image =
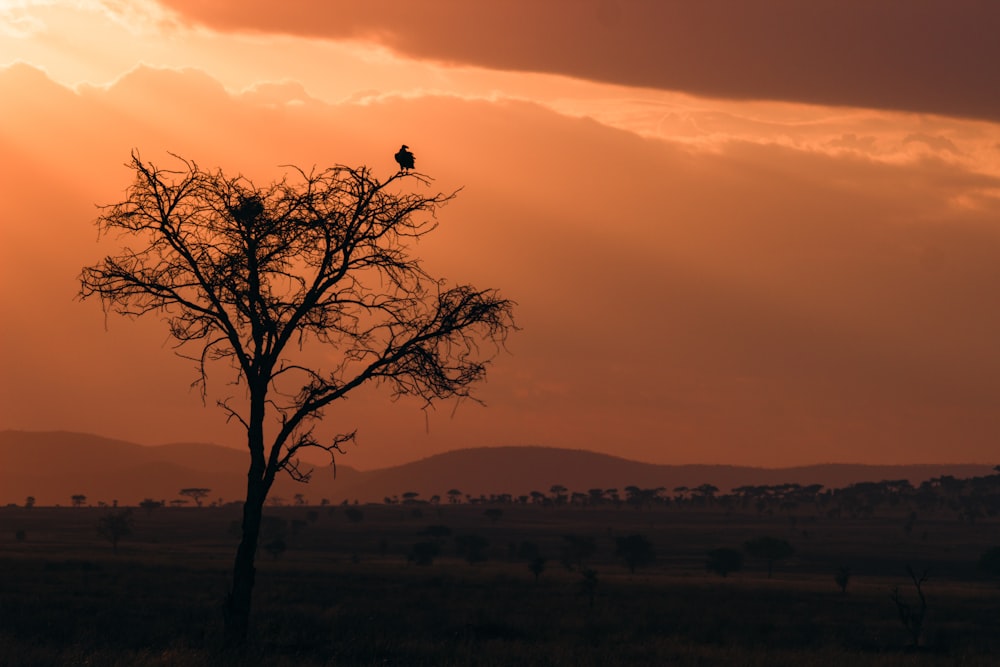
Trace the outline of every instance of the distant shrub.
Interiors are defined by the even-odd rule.
[[[583,567],[586,562],[597,552],[597,546],[596,541],[593,537],[570,534],[563,536],[563,543],[561,553],[561,561],[567,569],[572,570],[576,567]]]
[[[158,508],[163,506],[163,501],[158,501],[150,498],[146,498],[139,503],[139,507],[143,509],[148,513],[150,513],[154,510]]]
[[[616,538],[616,554],[623,559],[631,574],[634,574],[636,568],[652,564],[655,560],[655,551],[652,544],[644,535],[637,534]]]
[[[841,590],[841,594],[846,594],[847,589],[850,579],[852,573],[850,567],[846,566],[842,566],[838,570],[834,577],[835,582]]]
[[[362,521],[364,517],[364,514],[362,510],[356,507],[347,506],[344,510],[346,516],[351,523],[358,523]]]
[[[15,539],[19,542],[24,542],[27,537],[27,532],[23,529],[19,529],[15,531]]]
[[[742,552],[736,549],[723,547],[714,549],[708,552],[706,562],[706,569],[719,575],[725,577],[731,572],[737,572],[742,570],[744,558]]]
[[[540,555],[532,558],[528,566],[533,575],[537,584],[540,576],[545,570],[546,559]]]
[[[408,561],[418,565],[424,566],[431,565],[434,559],[440,552],[440,547],[436,542],[424,541],[413,544],[407,556]]]
[[[765,560],[767,564],[767,575],[769,579],[772,575],[774,562],[780,560],[788,558],[794,554],[794,549],[788,541],[770,536],[764,536],[745,542],[744,547],[745,551],[752,557]]]
[[[263,548],[271,555],[273,559],[276,559],[284,553],[287,549],[287,544],[281,537],[277,537],[264,545]]]
[[[113,548],[113,552],[117,553],[117,545],[121,539],[132,535],[133,529],[131,509],[126,509],[119,511],[111,510],[98,520],[97,529],[98,534],[103,537],[111,543]]]

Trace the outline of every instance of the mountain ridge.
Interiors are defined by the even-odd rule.
[[[547,493],[554,484],[582,493],[592,488],[618,488],[633,485],[645,488],[714,485],[724,492],[739,486],[789,483],[818,484],[834,489],[867,480],[908,479],[914,484],[939,475],[962,477],[990,474],[993,466],[985,464],[903,464],[895,465],[832,463],[774,468],[720,464],[651,464],[591,450],[514,445],[460,449],[431,455],[411,462],[361,471],[338,461],[335,475],[332,466],[316,467],[311,484],[298,484],[283,475],[276,482],[271,496],[289,499],[300,492],[315,504],[321,497],[332,502],[375,502],[411,491],[426,499],[455,489],[472,496],[506,493],[516,496],[536,491]],[[117,500],[122,504],[135,504],[144,498],[175,500],[179,489],[196,486],[213,489],[210,498],[231,502],[243,498],[247,460],[245,451],[217,445],[191,442],[143,445],[90,434],[65,431],[0,431],[0,504],[21,503],[30,494],[41,504],[68,504],[72,494],[85,494],[91,502]]]

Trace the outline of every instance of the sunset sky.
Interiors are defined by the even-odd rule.
[[[124,165],[133,149],[160,166],[171,166],[171,153],[265,183],[284,174],[282,166],[370,165],[383,179],[395,172],[394,151],[407,143],[438,191],[463,190],[440,214],[440,228],[417,248],[433,274],[499,290],[516,302],[519,327],[477,394],[487,404],[443,404],[425,414],[416,403],[366,391],[327,412],[330,433],[359,428],[358,442],[340,462],[360,468],[382,467],[465,446],[540,445],[589,449],[656,463],[722,463],[775,466],[833,462],[1000,462],[1000,3],[983,0],[570,0],[493,2],[368,0],[0,0],[0,424],[0,428],[81,431],[148,444],[190,440],[240,446],[240,431],[190,387],[195,368],[174,354],[163,322],[105,317],[96,301],[76,301],[80,269],[110,250],[95,232],[96,205],[119,201],[132,176]],[[227,378],[216,379],[209,394],[227,396]]]

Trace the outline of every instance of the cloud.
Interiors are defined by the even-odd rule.
[[[944,137],[920,133],[907,135],[902,142],[907,144],[914,143],[923,145],[934,152],[940,152],[954,154],[960,154],[960,151],[953,142]]]
[[[44,5],[49,3],[27,2],[20,2],[16,3],[6,3],[0,7],[0,35],[9,38],[24,40],[46,31],[46,24],[30,11],[33,6]]]
[[[418,3],[395,0],[373,0],[367,3],[294,1],[277,4],[266,0],[159,0],[185,21],[217,30],[288,34],[335,40],[349,39],[375,42],[407,56],[457,65],[504,70],[554,73],[598,81],[736,99],[760,99],[913,111],[1000,121],[1000,91],[995,84],[992,64],[1000,61],[1000,41],[995,38],[1000,21],[1000,5],[976,0],[913,0],[904,4],[855,0],[762,0],[645,1],[634,0],[466,2],[461,0],[433,0]]]
[[[80,266],[96,261],[109,246],[95,243],[94,205],[119,200],[131,174],[122,166],[133,148],[163,167],[172,161],[167,151],[264,182],[284,172],[278,165],[368,164],[381,176],[395,171],[392,154],[401,142],[413,147],[419,166],[441,190],[465,189],[440,215],[441,228],[417,248],[432,273],[499,289],[517,302],[520,332],[494,366],[481,394],[489,406],[447,406],[425,417],[412,403],[391,404],[376,392],[366,392],[329,412],[331,430],[360,427],[362,447],[351,452],[351,464],[373,466],[472,445],[541,444],[598,449],[645,460],[785,464],[833,460],[898,461],[992,460],[998,426],[1000,313],[992,303],[1000,288],[1000,180],[922,152],[898,162],[872,160],[864,151],[803,149],[781,144],[718,139],[710,146],[646,138],[520,101],[385,96],[336,105],[305,98],[295,84],[264,86],[244,94],[229,93],[203,72],[139,68],[108,87],[84,87],[74,93],[23,64],[0,72],[0,147],[6,157],[0,168],[0,301],[6,313],[3,345],[16,351],[0,384],[0,427],[78,429],[142,441],[197,440],[236,441],[219,412],[187,390],[194,370],[175,356],[158,321],[105,320],[97,304],[73,301]],[[843,138],[864,150],[874,131]],[[221,379],[210,389],[228,391]]]

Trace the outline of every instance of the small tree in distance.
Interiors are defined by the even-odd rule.
[[[906,569],[914,585],[920,605],[914,605],[903,600],[898,587],[893,587],[890,596],[897,608],[899,620],[910,636],[912,649],[919,648],[924,630],[927,611],[927,600],[922,588],[923,584],[928,580],[928,573],[926,569],[918,576],[911,566],[907,564]]]
[[[133,531],[132,522],[132,513],[131,509],[125,509],[121,510],[112,510],[107,513],[98,520],[97,530],[99,535],[103,537],[111,543],[114,553],[117,553],[117,547],[119,542],[122,538],[131,536]]]
[[[134,177],[122,202],[102,208],[97,224],[103,233],[129,237],[120,252],[82,270],[80,298],[100,297],[105,309],[130,317],[154,313],[164,318],[178,348],[197,364],[197,383],[206,397],[209,369],[222,362],[227,381],[243,387],[242,399],[221,398],[217,404],[246,431],[249,462],[241,534],[225,609],[225,632],[229,645],[246,643],[262,510],[277,474],[283,471],[304,482],[312,472],[298,465],[301,450],[316,447],[332,456],[355,437],[351,429],[322,438],[313,431],[326,408],[365,384],[386,385],[395,396],[410,395],[426,401],[471,397],[471,387],[484,377],[488,361],[480,344],[484,339],[500,346],[513,328],[512,303],[494,292],[465,285],[450,286],[427,273],[408,246],[436,228],[434,214],[455,195],[406,193],[404,182],[426,187],[431,181],[415,172],[398,173],[381,182],[367,167],[338,166],[321,171],[290,170],[291,176],[262,187],[242,177],[206,170],[178,157],[178,170],[160,169],[133,153],[129,166]]]
[[[148,513],[152,513],[152,511],[158,508],[163,506],[163,501],[157,501],[150,498],[146,498],[139,503],[139,507],[143,509]]]
[[[644,535],[637,534],[616,538],[616,554],[624,560],[630,574],[634,574],[636,568],[648,565],[655,561],[655,551],[652,544]]]
[[[211,489],[205,488],[184,488],[179,491],[178,495],[191,498],[195,503],[197,507],[202,507],[202,500],[211,493]]]
[[[534,576],[535,582],[537,584],[541,575],[545,571],[546,560],[543,556],[539,555],[531,559],[529,563],[529,569]]]
[[[751,557],[762,559],[766,561],[767,565],[767,577],[771,579],[773,571],[773,566],[776,561],[788,558],[794,554],[794,549],[789,542],[785,540],[768,536],[764,536],[745,542],[744,548]]]
[[[835,574],[834,578],[835,582],[840,589],[842,594],[846,594],[852,573],[850,566],[841,566]]]

